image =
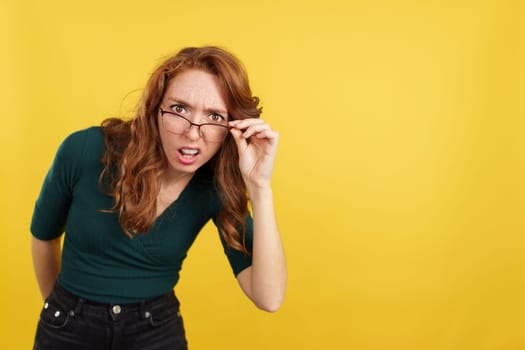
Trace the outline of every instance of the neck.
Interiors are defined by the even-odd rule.
[[[159,192],[157,196],[157,217],[163,213],[165,209],[175,201],[179,196],[187,185],[194,174],[192,173],[183,173],[168,171],[161,175]]]
[[[184,173],[173,170],[168,168],[161,176],[160,181],[162,187],[170,187],[182,185],[185,186],[190,180],[193,177],[194,173]]]

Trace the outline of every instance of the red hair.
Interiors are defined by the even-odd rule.
[[[222,86],[226,99],[226,105],[230,119],[258,118],[261,113],[258,97],[252,96],[246,72],[240,61],[230,53],[218,47],[209,46],[197,48],[186,48],[161,63],[150,76],[137,109],[135,117],[129,121],[116,118],[111,118],[102,122],[102,131],[104,135],[106,149],[103,159],[104,169],[99,180],[107,192],[116,199],[112,211],[118,212],[122,229],[130,237],[137,232],[148,232],[156,218],[156,199],[160,189],[159,178],[168,165],[160,140],[157,118],[158,110],[169,81],[182,71],[189,69],[200,69],[215,75]],[[223,203],[222,210],[217,218],[217,224],[222,235],[229,247],[247,253],[244,242],[245,238],[245,221],[248,214],[248,202],[245,184],[240,173],[237,149],[232,137],[229,133],[221,148],[209,162],[213,170],[215,182]]]

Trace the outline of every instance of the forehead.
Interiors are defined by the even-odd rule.
[[[226,109],[226,103],[225,94],[218,78],[212,74],[201,70],[193,69],[189,69],[179,73],[169,81],[163,99],[165,101],[183,101],[195,108],[214,109]]]

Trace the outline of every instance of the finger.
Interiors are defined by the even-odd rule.
[[[244,138],[248,138],[255,134],[268,130],[271,130],[269,125],[264,123],[265,124],[258,124],[249,126],[248,128],[244,130],[243,135]]]
[[[279,137],[279,133],[277,131],[269,130],[264,130],[264,131],[257,133],[253,136],[259,139],[265,139],[263,138],[269,139],[273,141],[277,141]]]
[[[247,118],[249,119],[236,120],[230,121],[229,124],[232,128],[233,127],[240,129],[244,129],[247,128],[252,125],[262,124],[266,123],[262,119],[258,118]]]
[[[247,145],[246,139],[243,138],[242,133],[240,130],[231,128],[233,129],[230,129],[230,133],[231,133],[236,144],[238,149],[240,150],[244,149]]]
[[[257,123],[261,122],[264,123],[264,120],[260,118],[246,118],[244,119],[238,119],[232,120],[228,123],[233,124],[245,124],[247,125],[253,123]]]

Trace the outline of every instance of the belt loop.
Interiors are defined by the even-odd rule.
[[[73,317],[76,315],[80,314],[80,312],[85,301],[84,299],[79,297],[77,300],[76,304],[74,309],[69,311],[69,315]]]

